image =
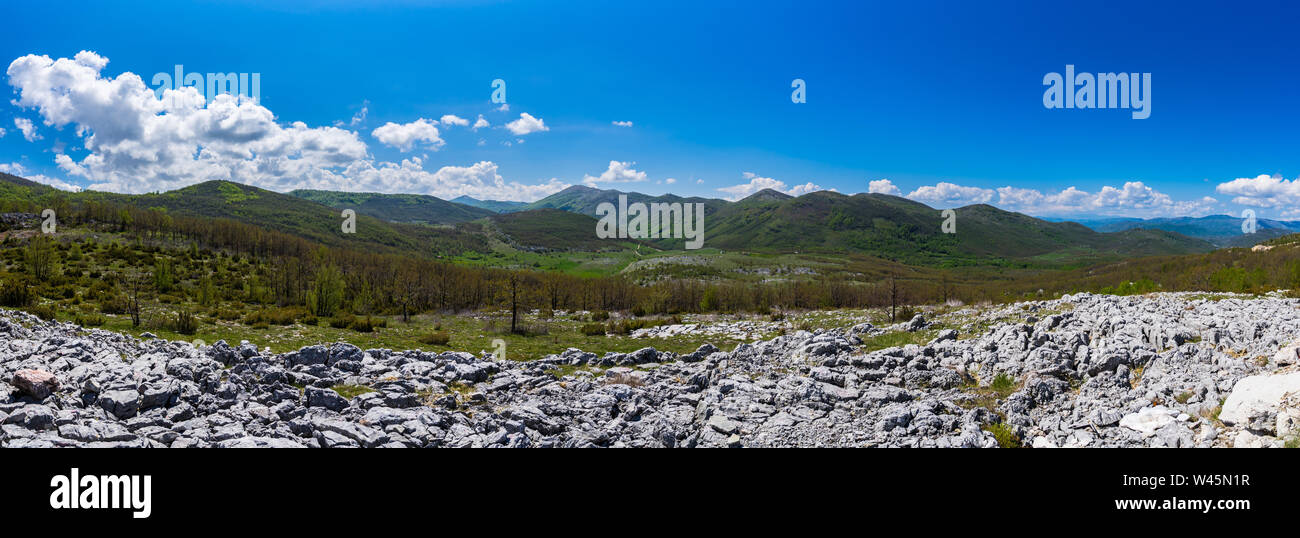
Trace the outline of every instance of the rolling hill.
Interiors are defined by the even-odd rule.
[[[682,239],[625,242],[596,239],[595,207],[626,194],[630,203],[702,203],[705,207],[705,247],[756,253],[866,254],[917,266],[1011,265],[1042,267],[1074,267],[1134,257],[1207,252],[1216,245],[1172,231],[1137,227],[1104,234],[1074,222],[1051,222],[985,205],[956,208],[956,234],[943,234],[941,211],[909,199],[881,194],[843,194],[821,191],[795,197],[766,189],[739,201],[631,193],[574,186],[509,213],[497,213],[428,196],[305,191],[283,194],[231,182],[211,181],[164,193],[129,195],[95,192],[59,194],[74,199],[111,201],[188,216],[229,218],[312,240],[328,246],[347,246],[427,256],[489,250],[495,239],[525,250],[604,250],[647,245],[673,250],[682,248]],[[50,188],[19,179],[0,182],[16,196],[42,196]],[[340,206],[358,211],[357,234],[340,234]]]
[[[342,218],[338,210],[309,200],[228,181],[210,181],[167,192],[134,195],[92,191],[69,193],[27,181],[0,177],[0,192],[6,192],[5,197],[60,197],[70,202],[105,202],[164,212],[169,215],[229,219],[306,239],[326,246],[429,257],[487,248],[487,240],[479,227],[465,224],[454,227],[437,227],[384,221],[358,212],[355,234],[344,234],[341,227]]]
[[[626,192],[609,189],[600,189],[579,185],[575,185],[527,205],[523,209],[554,209],[595,216],[598,205],[607,202],[617,205],[619,195],[626,195],[629,204],[636,203],[704,203],[706,216],[732,203],[725,200],[696,197],[682,197],[670,194],[658,196],[654,196],[633,192]]]
[[[433,196],[408,194],[357,193],[314,190],[293,190],[289,195],[308,200],[339,209],[353,209],[359,213],[394,222],[428,224],[451,224],[469,221],[496,214],[495,211],[449,202]]]
[[[450,200],[452,202],[491,211],[495,213],[504,213],[516,211],[523,209],[528,204],[525,202],[509,201],[487,200],[481,200],[464,195]]]

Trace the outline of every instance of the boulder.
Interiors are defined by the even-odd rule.
[[[1245,423],[1262,412],[1270,412],[1276,414],[1283,400],[1289,393],[1300,392],[1300,371],[1287,374],[1259,375],[1246,377],[1237,382],[1224,403],[1218,419],[1229,425],[1237,425]]]
[[[43,400],[61,387],[55,374],[42,370],[25,369],[16,371],[10,383],[22,392],[38,400]]]

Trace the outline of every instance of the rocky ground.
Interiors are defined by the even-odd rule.
[[[1184,294],[1120,297],[1083,294],[1054,300],[952,312],[880,329],[863,322],[848,328],[791,333],[724,352],[707,345],[685,356],[646,348],[633,353],[597,355],[574,349],[533,362],[500,361],[460,352],[362,350],[347,344],[308,347],[278,355],[222,342],[202,347],[156,339],[144,340],[64,323],[47,323],[25,313],[0,310],[0,446],[268,447],[836,446],[991,447],[1020,444],[1037,447],[1147,446],[1158,447],[1283,446],[1300,423],[1300,378],[1295,343],[1300,337],[1300,301],[1278,297],[1243,299]],[[935,322],[944,324],[929,343],[863,352],[863,340],[893,331],[933,331]]]

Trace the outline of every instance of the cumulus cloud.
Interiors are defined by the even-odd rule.
[[[310,128],[299,121],[283,126],[275,122],[273,113],[249,99],[223,94],[208,102],[194,87],[164,90],[161,99],[137,75],[128,72],[109,79],[99,73],[109,61],[92,52],[81,52],[73,59],[28,55],[14,60],[7,69],[9,81],[18,94],[15,105],[37,110],[46,124],[57,128],[72,125],[89,153],[79,162],[65,156],[60,161],[61,169],[89,180],[93,189],[136,192],[174,188],[201,181],[217,179],[234,180],[274,188],[320,180],[323,171],[366,157],[366,147],[354,132],[332,127]]]
[[[450,114],[441,116],[440,123],[446,126],[469,126],[469,120]]]
[[[476,131],[481,128],[485,128],[490,126],[490,123],[486,120],[482,114],[479,114],[475,122],[472,127],[472,130]]]
[[[1232,201],[1237,204],[1257,207],[1278,208],[1293,208],[1300,204],[1300,178],[1293,180],[1287,180],[1278,175],[1259,175],[1253,178],[1239,178],[1217,185],[1216,192],[1233,197]]]
[[[440,138],[440,134],[434,122],[420,117],[415,121],[405,124],[400,124],[389,122],[382,126],[373,130],[371,136],[388,146],[394,147],[403,152],[410,151],[414,146],[416,142],[423,142],[428,146],[436,149],[444,145],[444,141]]]
[[[1208,196],[1191,200],[1177,200],[1139,181],[1129,181],[1120,187],[1104,186],[1093,194],[1071,186],[1057,192],[1045,192],[1034,189],[1007,186],[991,189],[958,185],[946,182],[921,187],[906,195],[907,198],[943,208],[983,203],[993,204],[1003,209],[1038,215],[1114,215],[1151,217],[1162,216],[1201,216],[1213,213],[1218,204],[1217,200]]]
[[[31,120],[24,118],[14,118],[14,124],[21,132],[24,138],[29,142],[34,142],[43,138],[37,133],[36,128]]]
[[[902,196],[901,190],[888,179],[881,179],[879,180],[874,180],[869,182],[869,193],[876,193],[897,196]]]
[[[521,136],[536,132],[542,132],[549,131],[549,128],[545,125],[543,120],[535,117],[527,113],[521,113],[519,119],[507,123],[506,128],[516,135]]]
[[[633,121],[613,121],[612,123],[614,126],[625,127],[633,127]]]
[[[962,186],[947,182],[941,182],[932,186],[922,186],[907,195],[907,198],[933,205],[949,207],[974,204],[987,203],[993,198],[995,191],[983,188]]]
[[[645,172],[638,171],[632,168],[635,162],[624,162],[611,160],[606,171],[602,172],[597,178],[590,175],[584,176],[583,181],[589,185],[594,185],[600,183],[621,183],[645,181],[648,178]]]
[[[516,200],[536,199],[567,187],[556,179],[533,186],[504,180],[493,162],[480,162],[467,167],[447,166],[428,171],[421,159],[377,163],[359,133],[335,126],[311,127],[301,122],[278,123],[272,111],[247,98],[221,94],[208,101],[195,88],[167,89],[158,96],[137,74],[126,72],[113,77],[102,74],[109,61],[93,52],[83,51],[71,59],[29,55],[14,60],[7,68],[8,81],[16,93],[14,105],[36,111],[45,125],[57,128],[71,126],[88,154],[79,160],[56,150],[55,165],[70,177],[83,178],[92,189],[132,193],[169,190],[208,180],[230,180],[279,191],[301,188],[383,192],[408,192],[448,196],[466,195]],[[437,147],[443,143],[433,122],[423,119],[404,125],[390,123],[371,133],[378,141],[401,148],[421,142]],[[367,106],[353,118],[362,122]]]
[[[4,128],[0,128],[0,138],[2,138],[6,135],[6,131]]]
[[[482,161],[466,167],[454,166],[445,166],[431,172],[424,169],[422,160],[416,156],[397,163],[384,162],[377,165],[368,161],[360,161],[348,167],[343,174],[351,179],[355,188],[346,190],[429,194],[445,199],[466,195],[477,198],[516,201],[533,201],[571,186],[554,178],[544,183],[529,185],[506,181],[499,172],[498,165],[489,161]]]
[[[730,195],[726,198],[734,201],[741,199],[765,189],[771,189],[794,196],[798,196],[812,192],[823,190],[836,190],[834,189],[825,189],[811,182],[790,187],[782,181],[767,177],[763,177],[751,172],[744,172],[742,176],[750,182],[716,189]]]

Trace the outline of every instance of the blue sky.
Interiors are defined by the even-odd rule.
[[[7,3],[0,48],[11,96],[0,108],[0,168],[63,186],[128,191],[164,190],[209,179],[230,179],[278,190],[307,187],[531,200],[569,185],[735,198],[767,185],[797,194],[816,189],[899,193],[938,207],[984,202],[1037,215],[1171,216],[1258,211],[1261,216],[1300,218],[1300,164],[1294,31],[1297,9],[1284,3],[1096,2],[1075,6],[1037,2],[379,2],[363,9],[337,0],[276,5],[272,2],[120,3],[77,2]],[[1150,118],[1135,121],[1128,110],[1046,109],[1043,76],[1071,64],[1080,72],[1152,73]],[[133,72],[151,90],[154,73],[171,73],[178,63],[188,72],[260,73],[260,101],[160,109],[121,76]],[[492,79],[505,80],[508,112],[490,101]],[[807,103],[791,103],[791,80],[807,83]],[[479,114],[490,125],[475,129]]]

